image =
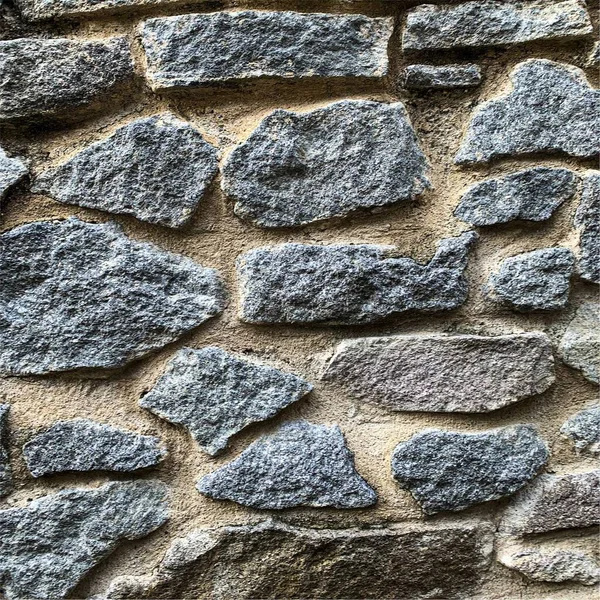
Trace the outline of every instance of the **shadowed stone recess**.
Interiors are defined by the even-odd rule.
[[[337,102],[307,113],[300,113],[279,109],[267,116],[245,142],[233,150],[223,168],[222,188],[236,203],[234,209],[236,214],[263,227],[289,227],[337,216],[343,216],[357,209],[375,207],[413,199],[431,185],[427,177],[428,165],[403,105],[358,100]]]
[[[141,399],[140,405],[172,423],[181,424],[187,428],[203,450],[213,455],[226,448],[229,438],[252,423],[269,419],[285,407],[298,400],[312,389],[310,384],[294,374],[284,372],[269,366],[238,358],[216,347],[209,347],[198,350],[185,348],[179,351],[151,391]]]
[[[33,182],[32,192],[44,193],[61,202],[116,213],[132,215],[141,220],[171,227],[181,227],[189,221],[208,188],[218,169],[216,150],[204,140],[200,132],[189,124],[169,114],[162,114],[137,120],[119,129],[111,136],[86,148],[58,167],[45,172]]]
[[[600,404],[596,404],[575,414],[566,421],[561,427],[560,432],[565,436],[571,439],[578,453],[582,452],[596,455],[600,455]]]
[[[8,416],[10,405],[6,404],[0,404],[0,497],[3,497],[12,491],[12,477],[8,453],[7,449],[8,445]]]
[[[184,257],[166,252],[153,245],[130,240],[115,223],[93,224],[70,218],[64,221],[32,222],[0,235],[0,322],[0,375],[29,375],[88,368],[116,368],[166,345],[224,309],[224,290],[216,271],[203,267]]]
[[[313,425],[305,421],[296,421],[283,425],[275,434],[262,437],[247,448],[238,458],[204,477],[198,482],[197,487],[201,493],[215,499],[228,499],[243,505],[261,509],[282,509],[301,505],[314,507],[359,508],[374,505],[377,499],[376,493],[358,473],[355,468],[353,455],[347,447],[342,433],[338,426]]]
[[[0,201],[2,201],[11,187],[17,183],[27,174],[29,170],[25,163],[21,159],[15,158],[9,158],[0,146]]]
[[[545,465],[549,456],[548,449],[532,425],[517,425],[487,432],[471,434],[434,430],[427,430],[417,434],[407,441],[399,444],[392,455],[392,474],[403,489],[408,489],[427,515],[443,511],[459,511],[480,503],[510,496],[529,482]]]
[[[406,89],[444,89],[479,86],[482,80],[481,70],[477,64],[463,64],[441,65],[414,64],[406,67],[403,74],[403,84]]]
[[[589,302],[583,304],[578,308],[574,318],[570,323],[559,345],[559,352],[563,362],[572,367],[581,371],[588,380],[599,384],[600,374],[600,304]]]
[[[585,177],[581,201],[575,216],[575,225],[579,230],[580,235],[579,242],[579,273],[581,278],[594,283],[600,283],[600,172],[595,172]]]

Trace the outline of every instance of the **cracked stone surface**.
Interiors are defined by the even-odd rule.
[[[252,444],[233,461],[205,476],[198,482],[197,487],[201,493],[214,499],[227,499],[243,505],[261,509],[280,509],[298,506],[349,508],[359,508],[374,505],[377,499],[376,493],[358,473],[355,468],[353,455],[347,447],[342,433],[338,426],[313,425],[305,421],[296,421],[282,425],[276,433],[262,437]]]
[[[115,223],[93,224],[70,218],[63,221],[37,221],[16,228],[0,235],[0,278],[4,283],[0,289],[0,375],[34,375],[79,369],[116,368],[166,345],[223,310],[225,300],[223,286],[216,271],[203,267],[184,257],[166,252],[153,245],[130,240]]]
[[[589,453],[596,456],[600,454],[600,404],[596,404],[573,415],[564,423],[560,429],[561,434],[571,439],[577,452]]]
[[[392,454],[392,474],[402,488],[407,489],[428,515],[443,511],[460,511],[476,504],[510,496],[527,484],[546,465],[549,455],[546,445],[532,425],[518,425],[479,433],[464,433],[435,430],[426,430],[399,444]]]
[[[27,166],[21,159],[8,157],[4,150],[0,146],[0,201],[2,201],[6,196],[10,188],[20,181],[28,172],[29,170]]]
[[[578,265],[580,277],[593,283],[600,283],[600,240],[600,172],[594,172],[585,178],[581,201],[576,213],[574,223],[579,231],[579,258]]]
[[[482,79],[481,70],[479,66],[475,64],[462,64],[442,65],[414,64],[406,67],[403,74],[403,84],[405,88],[412,89],[444,89],[468,87],[475,87],[481,84]]]
[[[119,129],[107,139],[92,144],[61,165],[45,172],[34,181],[32,192],[44,193],[61,202],[114,213],[132,215],[141,220],[171,227],[180,227],[188,223],[206,192],[218,169],[216,150],[204,140],[201,133],[189,124],[168,113],[137,120]]]
[[[429,167],[402,103],[388,104],[363,100],[349,100],[334,103],[310,112],[301,113],[278,109],[266,117],[244,143],[233,150],[223,168],[222,188],[226,194],[235,200],[234,210],[237,215],[262,227],[289,227],[347,214],[358,209],[376,207],[413,199],[430,186],[427,174]]]
[[[0,497],[5,496],[12,491],[12,476],[8,452],[7,450],[8,444],[8,416],[10,405],[6,404],[0,404]]]

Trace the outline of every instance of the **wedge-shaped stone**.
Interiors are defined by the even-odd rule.
[[[426,514],[432,514],[442,511],[460,511],[473,505],[510,496],[529,482],[545,465],[549,456],[546,445],[531,425],[518,425],[500,429],[471,434],[436,430],[427,430],[417,434],[407,441],[399,444],[392,455],[392,474],[402,487],[410,492]]]
[[[23,161],[17,158],[9,158],[0,146],[0,201],[4,199],[9,189],[25,176],[28,172],[28,168]]]
[[[130,214],[141,220],[171,227],[181,227],[189,221],[208,188],[218,169],[216,152],[195,128],[168,113],[137,120],[119,129],[107,139],[93,144],[56,168],[48,170],[35,180],[32,191],[49,195],[58,201],[119,214]]]
[[[571,439],[577,451],[596,455],[600,454],[600,404],[596,404],[570,417],[563,425],[560,430],[563,435]]]
[[[168,518],[165,485],[155,481],[137,481],[133,482],[113,482],[96,489],[70,489],[35,500],[23,508],[14,508],[0,511],[0,583],[8,600],[64,598],[90,570],[115,550],[120,542],[142,538],[161,526]]]
[[[580,235],[579,242],[579,271],[581,278],[594,283],[600,283],[600,172],[594,172],[585,178],[581,201],[575,216],[575,225],[579,230]]]
[[[469,250],[477,238],[475,232],[467,232],[459,237],[442,240],[433,258],[425,265],[407,257],[396,258],[397,251],[395,247],[362,244],[354,245],[318,245],[290,244],[255,249],[242,255],[238,260],[237,268],[241,295],[241,320],[252,323],[326,323],[349,324],[374,322],[396,313],[413,310],[429,312],[455,309],[465,302],[469,286],[464,275]]]
[[[7,448],[8,444],[8,415],[10,406],[6,404],[0,404],[0,497],[7,495],[12,489],[12,476]]]
[[[226,499],[251,507],[263,509],[282,509],[301,505],[314,507],[357,508],[374,505],[377,495],[355,469],[353,455],[347,448],[342,432],[337,426],[314,425],[304,421],[296,421],[283,425],[275,434],[263,437],[249,446],[238,458],[204,477],[198,483],[197,488],[203,494],[215,499]]]
[[[600,377],[600,304],[588,302],[581,305],[569,325],[560,343],[559,352],[563,361],[568,365],[581,371],[585,378],[595,383],[599,383]]]
[[[403,84],[405,88],[412,89],[445,89],[471,87],[479,86],[482,80],[481,69],[475,64],[463,64],[441,65],[414,64],[406,67],[403,76]]]
[[[485,102],[475,112],[468,127],[465,139],[454,161],[459,164],[486,162],[499,157],[525,155],[535,153],[563,153],[577,157],[591,157],[600,153],[600,137],[596,135],[600,124],[600,91],[591,88],[582,70],[573,66],[542,59],[531,59],[517,65],[510,75],[513,89],[506,95]]]
[[[234,209],[236,214],[263,227],[288,227],[347,214],[357,209],[376,207],[414,198],[430,185],[427,177],[428,165],[403,105],[358,100],[337,102],[307,113],[298,113],[279,109],[267,116],[245,142],[232,151],[223,169],[222,189],[236,201]]]
[[[543,392],[555,381],[551,341],[542,333],[525,333],[491,337],[471,335],[408,335],[350,340],[340,343],[326,368],[322,378],[334,381],[360,400],[381,405],[392,410],[406,411],[461,412],[487,412],[509,405],[529,396]]]
[[[0,375],[28,375],[87,368],[117,368],[169,343],[221,311],[224,306],[224,291],[217,273],[181,256],[163,251],[155,246],[130,240],[116,224],[92,224],[72,218],[63,221],[33,222],[0,235],[0,312],[3,324],[0,328]]]

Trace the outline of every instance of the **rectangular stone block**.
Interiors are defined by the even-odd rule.
[[[403,84],[407,89],[446,89],[466,87],[474,87],[479,85],[482,79],[481,70],[478,65],[472,64],[434,65],[420,64],[408,65],[404,71]]]

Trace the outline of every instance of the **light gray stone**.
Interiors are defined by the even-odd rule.
[[[217,273],[184,257],[166,252],[153,245],[134,241],[125,236],[120,227],[113,223],[93,224],[70,218],[64,221],[32,222],[0,235],[0,319],[0,375],[32,375],[89,368],[116,368],[168,344],[223,310],[225,301],[223,286]]]
[[[421,432],[396,447],[392,456],[392,474],[402,487],[410,492],[426,514],[433,514],[442,511],[460,511],[476,504],[510,496],[527,484],[546,465],[549,455],[546,445],[531,425],[518,425],[479,433],[465,433],[431,430]]]
[[[8,444],[8,415],[10,406],[6,404],[0,404],[0,497],[6,496],[12,489],[12,476],[7,448]]]
[[[575,259],[573,254],[568,248],[546,248],[506,258],[501,264],[499,270],[491,275],[485,288],[487,296],[492,300],[520,311],[553,310],[564,308],[568,302],[570,287],[570,279],[573,273],[575,265]]]
[[[581,305],[569,325],[559,345],[559,352],[563,361],[568,365],[581,371],[588,380],[600,384],[600,304],[588,302]]]
[[[34,181],[32,192],[44,193],[61,202],[116,213],[132,215],[141,220],[171,227],[181,227],[189,221],[206,192],[218,169],[216,150],[202,138],[202,134],[189,124],[168,113],[137,120],[119,129],[111,136],[86,148],[58,167],[46,171]]]
[[[577,189],[578,177],[572,171],[562,168],[533,167],[496,179],[488,179],[474,185],[463,194],[454,214],[457,218],[476,226],[485,226],[517,220],[540,221],[549,219],[557,208],[565,201],[573,197]]]
[[[247,448],[238,458],[204,477],[198,483],[197,488],[203,494],[215,499],[228,499],[243,505],[261,509],[282,509],[301,505],[314,507],[359,508],[374,505],[378,496],[355,469],[353,455],[347,447],[342,433],[338,426],[313,425],[305,421],[295,421],[283,425],[275,434],[262,437]]]
[[[27,174],[29,170],[25,163],[21,159],[15,158],[9,158],[0,146],[0,201],[2,201],[11,187],[17,183]]]
[[[363,100],[337,102],[310,112],[300,113],[279,109],[267,116],[245,142],[233,150],[223,168],[222,188],[235,202],[235,214],[262,227],[289,227],[337,216],[343,216],[357,209],[376,207],[413,199],[430,186],[427,176],[429,165],[421,149],[404,107],[401,103],[388,104]]]
[[[85,419],[76,419],[69,421],[58,421],[49,428],[26,443],[23,448],[23,454],[28,468],[34,477],[38,477],[68,471],[89,471],[100,470],[126,472],[157,465],[168,454],[157,437],[142,435]]]
[[[123,36],[98,40],[82,41],[71,39],[41,39],[25,38],[0,41],[0,121],[55,116],[69,113],[70,109],[87,105],[105,95],[117,86],[130,80],[133,76],[133,64],[127,39]]]
[[[393,18],[371,18],[361,15],[304,14],[281,11],[240,11],[205,14],[190,14],[149,19],[144,22],[141,30],[142,42],[147,60],[146,74],[152,89],[184,88],[207,84],[262,78],[383,77],[388,71],[387,45],[393,29]]]
[[[577,413],[568,419],[563,425],[560,430],[563,435],[571,439],[577,451],[596,455],[600,455],[600,404],[596,404]]]
[[[395,313],[413,310],[426,312],[456,309],[465,302],[468,292],[468,283],[464,276],[469,250],[477,238],[475,232],[467,232],[458,237],[441,240],[433,258],[425,265],[407,257],[398,257],[395,247],[363,244],[308,245],[292,243],[254,249],[240,256],[237,266],[241,297],[241,320],[251,323],[325,323],[348,324],[375,322]]]
[[[577,157],[592,157],[600,153],[600,138],[596,134],[600,125],[600,91],[591,88],[582,70],[570,65],[542,59],[531,59],[517,65],[510,75],[513,89],[507,94],[483,103],[474,113],[455,161],[459,164],[486,162],[500,157],[527,155],[534,153],[563,153]]]
[[[406,67],[403,74],[403,84],[405,88],[412,89],[448,89],[453,88],[476,87],[482,82],[481,70],[477,64],[458,64],[442,65],[414,64]]]
[[[513,1],[509,2],[489,0],[475,0],[456,4],[438,5],[426,4],[418,6],[408,11],[402,39],[403,51],[413,51],[467,47],[510,45],[538,40],[558,40],[579,38],[591,34],[593,30],[586,4],[583,0],[565,0],[561,2],[548,2],[544,0],[529,2]]]
[[[336,349],[324,372],[323,379],[335,381],[346,391],[363,401],[381,405],[396,411],[469,412],[488,412],[511,404],[548,389],[555,380],[552,347],[549,339],[542,333],[526,333],[491,337],[471,335],[406,335],[343,341]]]
[[[14,508],[0,511],[0,584],[8,600],[64,598],[90,570],[115,550],[120,542],[142,538],[161,526],[168,518],[165,485],[156,481],[113,482],[96,489],[70,489],[37,499],[23,508]]]
[[[579,230],[580,235],[579,242],[579,273],[582,279],[595,283],[600,283],[600,172],[594,172],[585,178],[581,201],[575,216],[575,225]]]
[[[290,404],[297,401],[312,389],[312,385],[294,374],[284,372],[273,367],[241,359],[215,347],[208,347],[198,350],[186,348],[179,351],[150,392],[141,399],[140,405],[172,423],[181,424],[187,428],[203,450],[213,455],[226,448],[230,437],[252,423],[269,419]]]

